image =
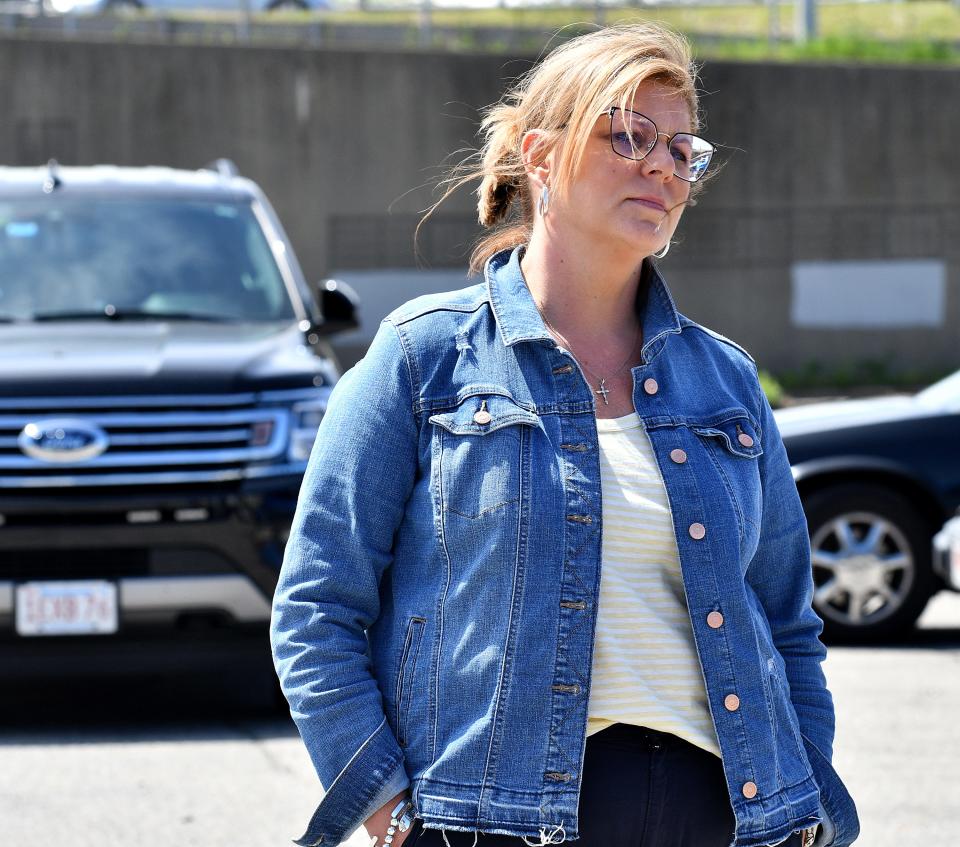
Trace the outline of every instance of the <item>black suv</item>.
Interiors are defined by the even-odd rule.
[[[6,674],[46,672],[66,656],[91,654],[113,668],[171,655],[177,666],[204,653],[203,644],[236,643],[248,635],[264,651],[272,595],[302,475],[338,366],[327,339],[332,332],[355,326],[355,295],[344,286],[328,280],[311,293],[276,215],[259,188],[223,159],[197,172],[158,168],[82,167],[0,168],[0,668]]]

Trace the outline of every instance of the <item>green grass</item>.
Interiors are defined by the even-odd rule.
[[[801,45],[781,42],[775,43],[759,40],[752,41],[740,40],[723,43],[700,43],[693,38],[698,58],[724,59],[736,61],[853,61],[885,64],[902,63],[960,64],[960,44],[943,41],[921,40],[883,41],[862,36],[829,36]]]
[[[739,6],[691,8],[663,8],[642,12],[632,8],[598,10],[594,6],[552,8],[453,10],[432,10],[430,21],[439,26],[494,27],[529,27],[550,31],[572,24],[609,23],[642,19],[657,20],[692,35],[703,34],[742,37],[765,37],[770,33],[772,16],[769,7],[752,4]],[[913,0],[907,2],[822,5],[818,7],[818,28],[825,37],[854,37],[891,40],[960,40],[960,7],[946,0]],[[322,12],[277,12],[263,17],[286,21],[319,17],[331,22],[419,25],[421,12],[333,10]],[[790,36],[793,30],[794,11],[792,2],[779,5],[778,28],[781,33]]]
[[[851,392],[882,393],[889,391],[913,393],[936,382],[952,373],[953,369],[934,368],[930,369],[895,369],[893,358],[883,359],[864,359],[829,365],[810,359],[797,369],[779,371],[775,374],[765,370],[759,372],[761,386],[773,409],[792,404],[791,396],[798,397],[811,393],[828,395],[835,394],[847,394]]]
[[[951,369],[900,369],[895,367],[895,361],[891,356],[886,359],[864,359],[828,366],[814,360],[807,361],[803,366],[794,370],[778,372],[772,379],[785,392],[824,389],[836,389],[841,390],[864,386],[883,387],[911,391],[927,386],[949,374]]]
[[[782,405],[784,392],[782,386],[777,379],[765,370],[759,370],[759,376],[761,387],[765,394],[772,408],[777,408]]]
[[[655,19],[690,34],[709,34],[750,37],[765,37],[771,30],[771,12],[769,7],[757,4],[745,4],[738,6],[690,8],[660,8],[642,12],[634,8],[598,9],[594,6],[544,8],[463,10],[439,9],[430,11],[430,21],[440,26],[528,27],[551,31],[572,24],[611,23],[622,20]],[[913,0],[905,2],[822,5],[818,7],[819,29],[824,36],[857,36],[882,39],[960,39],[960,8],[947,0]],[[277,20],[293,20],[320,17],[331,22],[356,23],[391,23],[417,25],[421,18],[420,11],[385,11],[331,10],[318,12],[277,12],[267,16]],[[792,34],[794,15],[792,2],[779,5],[778,26],[781,33]]]

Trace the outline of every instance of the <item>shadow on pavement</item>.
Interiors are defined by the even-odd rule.
[[[4,685],[0,694],[0,747],[11,744],[73,744],[167,740],[214,740],[242,737],[262,738],[296,736],[296,730],[282,701],[271,669],[257,662],[244,666],[224,667],[208,673],[178,673],[96,676],[68,679],[34,679]]]
[[[824,643],[829,647],[855,647],[866,648],[870,647],[908,649],[912,648],[952,650],[960,648],[960,627],[923,627],[895,636],[880,637],[873,636],[868,640],[861,641],[837,638],[824,639]]]

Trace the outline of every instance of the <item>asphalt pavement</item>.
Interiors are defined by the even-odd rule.
[[[45,847],[53,843],[81,847],[279,847],[300,835],[321,794],[311,765],[290,721],[276,711],[270,678],[262,668],[223,668],[208,676],[19,687],[0,688],[0,843],[5,847]],[[942,594],[932,602],[915,633],[894,643],[867,647],[832,646],[825,667],[836,704],[838,723],[835,764],[859,805],[862,822],[861,847],[952,847],[960,835],[960,718],[960,595]],[[351,847],[365,845],[361,830],[348,842]]]

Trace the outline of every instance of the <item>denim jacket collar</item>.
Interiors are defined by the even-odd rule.
[[[520,264],[525,245],[521,245],[511,250],[504,250],[490,258],[484,270],[490,301],[503,343],[508,347],[522,341],[543,340],[553,342],[553,338],[547,329],[524,279]],[[642,349],[643,363],[651,361],[662,348],[667,334],[681,332],[680,317],[668,287],[650,259],[644,261],[641,281],[638,289],[635,307],[642,321],[644,343]]]

